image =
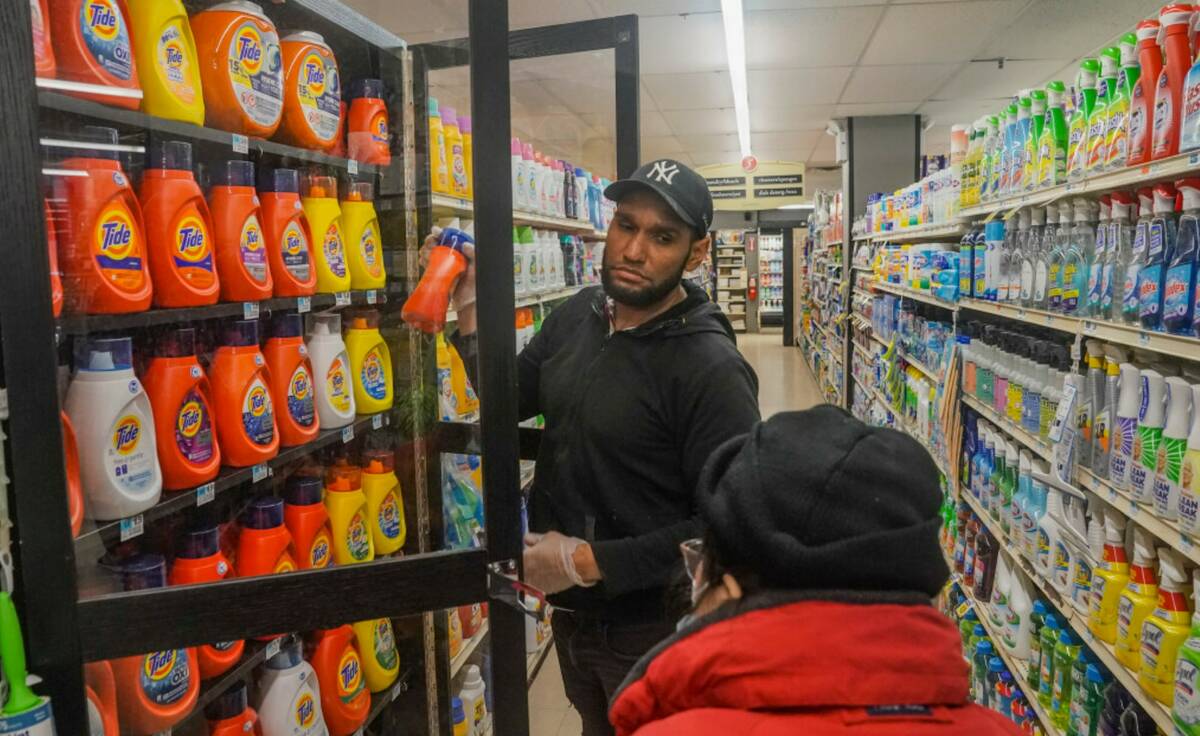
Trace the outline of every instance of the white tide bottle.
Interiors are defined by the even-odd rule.
[[[307,345],[314,373],[314,384],[316,403],[321,429],[336,429],[350,424],[355,419],[355,404],[351,379],[351,371],[348,355],[341,332],[341,316],[336,313],[313,314],[312,327],[308,334]]]

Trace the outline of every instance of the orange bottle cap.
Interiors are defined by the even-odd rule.
[[[378,329],[380,322],[380,314],[377,309],[365,309],[357,310],[353,313],[350,325],[348,329]]]
[[[347,201],[356,201],[369,202],[373,201],[373,185],[369,182],[351,182],[345,195],[344,199]]]
[[[348,492],[361,490],[361,468],[341,461],[337,464],[326,469],[326,492]]]
[[[312,174],[306,174],[303,185],[304,196],[308,198],[336,198],[338,193],[336,177]]]
[[[385,449],[378,448],[365,450],[362,454],[363,472],[371,474],[380,474],[389,473],[394,470],[394,456],[392,452]]]

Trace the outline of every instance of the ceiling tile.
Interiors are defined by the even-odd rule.
[[[753,149],[755,156],[761,161],[803,162],[808,159],[812,146],[772,147],[760,147],[756,145]]]
[[[734,105],[729,71],[712,71],[684,74],[643,74],[642,79],[661,110],[685,110],[720,107],[730,107]]]
[[[874,34],[861,60],[862,64],[912,64],[965,61],[971,58],[987,40],[977,29],[1007,27],[1026,5],[1026,0],[994,0],[987,2],[964,2],[923,5],[893,5],[886,9],[880,24],[880,30]]]
[[[1014,95],[1022,88],[1043,86],[1064,64],[1064,60],[1024,61],[1008,61],[1001,70],[996,63],[967,63],[931,96],[934,100],[978,100],[1004,98]]]
[[[1000,98],[991,100],[957,100],[929,101],[924,103],[917,109],[918,113],[926,117],[927,121],[940,125],[949,125],[961,123],[969,123],[984,115],[992,114],[1008,103],[1008,98]]]
[[[796,130],[794,131],[786,131],[752,134],[751,138],[753,150],[757,153],[760,149],[799,148],[811,149],[818,138],[826,135],[823,130]]]
[[[805,105],[824,104],[837,102],[853,68],[849,66],[838,67],[799,69],[760,69],[748,71],[748,95],[752,116],[754,111],[779,107],[789,108]]]
[[[750,122],[752,133],[810,129],[823,130],[834,113],[835,106],[831,104],[811,105],[795,107],[772,107],[764,109],[757,105],[751,105]]]
[[[834,139],[830,136],[825,136],[818,141],[809,155],[809,163],[835,163],[836,151],[836,144]]]
[[[733,108],[720,108],[700,111],[666,111],[662,113],[668,123],[677,135],[736,133],[737,127],[735,114]]]
[[[900,115],[914,113],[921,103],[913,101],[907,102],[857,103],[845,103],[835,106],[835,117],[852,116],[871,116]]]
[[[924,100],[940,87],[959,66],[954,64],[862,66],[856,68],[839,101],[843,103],[862,103],[895,102],[910,100]]]
[[[684,150],[693,154],[705,152],[739,151],[738,135],[733,135],[678,135],[677,137]]]
[[[886,5],[889,0],[744,0],[745,11],[776,10],[787,10],[817,8],[837,8],[851,6]]]
[[[526,132],[533,141],[574,141],[583,140],[594,137],[591,127],[574,115],[537,115],[522,117],[514,117],[512,122],[514,129],[518,127]]]
[[[678,139],[673,136],[643,136],[641,140],[641,154],[644,161],[652,158],[671,157],[683,152],[685,149]]]
[[[882,13],[882,7],[839,7],[800,10],[747,12],[745,18],[747,45],[746,55],[749,68],[807,67],[852,65],[857,61]]]
[[[659,111],[642,109],[640,117],[640,130],[642,136],[661,136],[672,135],[673,131]]]
[[[644,17],[639,20],[640,64],[642,73],[675,73],[720,70],[727,68],[723,26],[720,13],[685,16]]]
[[[615,115],[615,89],[612,81],[557,79],[547,79],[540,82],[546,91],[566,104],[571,111],[593,113],[608,112]]]
[[[585,80],[590,83],[604,81],[610,86],[614,86],[615,72],[613,56],[610,50],[586,52],[512,61],[510,65],[511,78],[515,80],[546,79],[562,79]]]
[[[1051,2],[1033,2],[1007,29],[996,29],[990,35],[990,41],[981,50],[977,58],[1001,56],[1020,59],[1075,58],[1096,50],[1121,34],[1133,30],[1137,22],[1146,17],[1156,16],[1163,0],[1055,0]]]

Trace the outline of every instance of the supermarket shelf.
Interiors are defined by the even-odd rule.
[[[854,382],[881,404],[886,409],[894,416],[899,417],[894,407],[884,394],[875,387],[866,383],[857,377],[854,377]]]
[[[872,235],[869,240],[877,243],[884,242],[911,242],[941,239],[951,237],[955,238],[960,237],[968,230],[967,223],[961,221],[953,223],[943,223],[900,230]]]
[[[545,304],[567,298],[593,285],[591,284],[574,286],[530,296],[523,296],[516,299],[515,308]],[[446,318],[447,324],[457,321],[457,313],[453,310],[448,310]]]
[[[251,672],[266,660],[286,647],[290,647],[299,637],[295,634],[287,634],[282,637],[265,643],[247,639],[243,657],[230,669],[217,678],[203,681],[199,694],[191,712],[174,728],[182,732],[188,732],[183,726],[197,717],[202,717],[205,708],[236,683],[245,680]]]
[[[898,349],[898,355],[909,365],[915,368],[929,378],[936,384],[940,384],[944,378],[935,372],[922,362],[912,357],[904,351]]]
[[[1050,444],[1002,416],[991,407],[964,391],[960,397],[962,402],[981,415],[991,423],[1003,429],[1006,433],[1035,454],[1048,462],[1052,460],[1052,448]]]
[[[956,303],[948,302],[938,299],[931,294],[927,292],[920,291],[887,282],[875,282],[871,285],[875,288],[888,293],[933,305],[952,311],[958,311],[958,306]]]
[[[856,342],[852,342],[852,346],[854,350],[864,357],[865,360],[871,361],[875,360],[876,356],[871,354],[867,349],[860,345]]]
[[[402,672],[395,683],[386,691],[371,694],[371,707],[367,718],[360,730],[365,731],[387,708],[393,702],[403,693],[408,691],[410,682],[417,673],[418,665],[412,665]]]
[[[918,433],[915,429],[909,422],[907,418],[901,415],[897,415],[898,423],[900,427],[903,431],[921,444],[926,450],[942,475],[948,479],[952,478],[944,460],[925,437]]]
[[[605,233],[595,230],[590,222],[567,218],[561,218],[516,210],[513,211],[513,225],[526,225],[576,234],[595,239],[604,239]],[[430,200],[434,214],[440,216],[473,216],[474,205],[472,200],[437,194],[432,194]]]
[[[553,640],[553,636],[548,636],[542,643],[535,652],[527,653],[527,682],[531,686],[547,656],[552,647]]]
[[[463,642],[462,647],[458,655],[452,658],[450,665],[450,675],[452,679],[465,666],[484,639],[488,637],[490,629],[489,623],[489,619],[484,618],[479,630],[469,639]]]

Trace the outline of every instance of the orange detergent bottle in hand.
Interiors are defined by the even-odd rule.
[[[296,571],[298,565],[289,552],[292,541],[291,535],[284,525],[284,505],[281,499],[270,496],[263,496],[252,501],[239,517],[240,533],[238,540],[235,562],[236,575],[240,578]]]
[[[30,0],[31,25],[35,63],[35,73],[37,77],[51,79],[55,77],[57,67],[51,40],[50,21],[48,15],[47,0]]]
[[[272,337],[266,342],[265,355],[270,376],[270,392],[276,411],[276,421],[280,435],[280,445],[286,447],[304,444],[315,438],[319,429],[319,420],[316,412],[312,365],[303,338],[303,317],[295,312],[281,315],[274,320]]]
[[[154,295],[154,305],[161,307],[184,307],[210,305],[217,302],[220,292],[214,255],[212,218],[192,169],[192,144],[182,141],[156,141],[152,143],[140,190],[140,199],[147,236],[151,274],[158,287]]]
[[[60,417],[62,425],[63,439],[64,463],[66,474],[69,518],[73,537],[77,537],[81,529],[84,516],[84,503],[80,471],[77,438],[72,424],[66,413],[60,411]]]
[[[232,573],[232,566],[221,551],[219,543],[220,529],[214,524],[185,532],[178,546],[169,579],[171,585],[186,585],[221,581]],[[198,646],[197,654],[201,679],[207,680],[227,671],[240,660],[244,649],[244,639]]]
[[[307,475],[302,472],[289,477],[286,485],[284,511],[285,523],[292,537],[290,553],[301,569],[326,568],[332,563],[332,537],[329,525],[329,517],[322,498],[324,490],[322,480],[319,476]]]
[[[348,96],[350,100],[347,140],[349,158],[365,163],[385,166],[391,163],[388,110],[383,97],[383,81],[379,79],[357,79],[349,85]]]
[[[143,381],[153,411],[159,461],[162,469],[164,490],[178,490],[195,487],[215,478],[220,469],[221,455],[217,442],[211,386],[195,355],[195,329],[179,328],[155,340],[155,355],[149,362]]]
[[[260,218],[260,202],[255,189],[254,163],[242,160],[228,160],[217,167],[210,193],[210,205],[213,216],[217,261],[222,301],[258,301],[270,298],[273,290],[273,282],[268,262],[267,250]]]
[[[314,294],[317,280],[312,254],[312,235],[300,199],[299,173],[294,169],[273,169],[261,168],[259,172],[258,191],[261,204],[262,223],[273,282],[274,295],[282,297],[307,296]]]
[[[259,5],[245,0],[230,0],[210,7],[192,16],[190,20],[199,62],[207,124],[231,132],[265,138],[273,136],[281,123],[283,106],[283,85],[282,62],[278,33]]]
[[[279,439],[269,387],[270,375],[258,341],[258,322],[254,320],[240,320],[231,323],[226,328],[222,345],[216,350],[211,367],[214,403],[217,408],[217,432],[224,464],[234,467],[248,467],[268,460],[278,455]]]
[[[321,35],[310,31],[299,31],[286,36],[281,43],[283,66],[285,76],[283,121],[276,138],[301,147],[325,151],[334,146],[341,130],[341,87],[337,62],[332,51]]]
[[[428,265],[417,286],[402,308],[402,319],[411,326],[430,334],[441,332],[444,327],[451,294],[458,281],[467,270],[468,263],[464,248],[474,248],[473,225],[469,220],[460,228],[456,217],[448,227],[443,230],[436,245],[431,251]]]
[[[75,96],[133,110],[138,109],[141,103],[141,91],[132,44],[128,10],[123,0],[50,0],[48,7],[52,42],[59,78],[66,80],[108,88],[109,92],[68,92]]]
[[[321,703],[329,736],[350,736],[364,723],[370,709],[370,694],[365,685],[363,666],[353,630],[350,625],[343,625],[333,629],[317,630],[316,647],[311,659],[311,664],[316,672],[321,694]]]
[[[251,733],[261,734],[257,713],[248,704],[247,690],[245,682],[239,681],[206,706],[204,712],[209,727],[208,736],[244,736]]]
[[[57,240],[63,262],[65,295],[71,309],[91,314],[136,313],[150,307],[152,295],[152,283],[146,257],[146,241],[141,209],[119,161],[115,148],[120,140],[114,128],[86,126],[75,140],[97,145],[87,156],[73,156],[56,165],[80,174],[55,179],[56,198],[66,202],[66,212],[61,220]]]

